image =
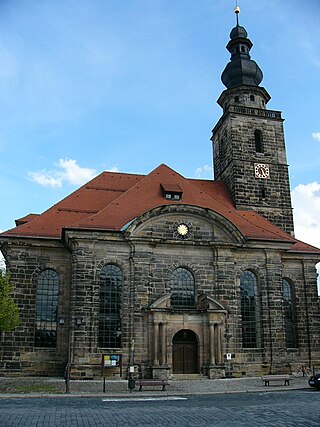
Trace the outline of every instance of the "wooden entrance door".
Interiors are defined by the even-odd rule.
[[[173,373],[180,374],[191,374],[199,372],[198,363],[198,344],[196,334],[190,330],[180,330],[174,337],[173,340]]]

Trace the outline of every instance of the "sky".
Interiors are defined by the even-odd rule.
[[[14,227],[14,220],[30,213],[40,213],[104,170],[147,174],[162,162],[187,177],[212,179],[212,162],[211,131],[221,115],[221,110],[216,101],[224,89],[220,76],[230,57],[225,47],[235,21],[234,0],[25,0],[0,0],[0,166],[1,200],[0,231]],[[237,0],[241,9],[240,22],[246,29],[253,44],[251,55],[263,71],[264,78],[261,84],[272,97],[267,108],[283,112],[294,213],[296,237],[320,248],[320,113],[319,90],[320,58],[320,0],[290,0],[290,7],[287,0]]]

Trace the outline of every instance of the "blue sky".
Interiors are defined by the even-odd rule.
[[[94,175],[104,170],[138,173],[148,173],[160,163],[165,163],[187,177],[212,178],[212,151],[210,142],[211,130],[222,113],[216,101],[223,89],[220,76],[230,56],[225,47],[235,21],[233,0],[26,0],[2,0],[0,4],[0,172],[2,187],[0,230],[14,227],[14,220],[31,212],[41,213]],[[241,8],[240,22],[247,30],[253,45],[251,54],[264,72],[263,85],[273,97],[267,107],[283,112],[295,216],[297,237],[320,247],[320,124],[319,80],[320,68],[320,4],[318,0],[299,1],[271,0],[238,0]]]

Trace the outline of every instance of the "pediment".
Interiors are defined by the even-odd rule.
[[[150,309],[161,309],[170,308],[171,306],[171,293],[168,293],[161,297],[153,303],[150,305]]]
[[[198,207],[187,205],[171,205],[170,207],[164,206],[155,208],[130,222],[125,228],[126,232],[133,238],[139,238],[148,239],[156,243],[160,241],[169,240],[172,242],[178,242],[182,240],[186,242],[201,241],[232,243],[242,243],[243,237],[237,228],[228,220],[217,213]],[[179,235],[178,228],[181,223],[187,227],[188,233],[184,236]]]
[[[216,300],[210,295],[203,293],[202,294],[198,296],[198,305],[200,309],[206,310],[223,312],[227,313],[227,309],[219,302]]]
[[[209,295],[204,293],[198,295],[197,301],[196,310],[202,310],[200,311],[206,310],[220,312],[227,313],[226,308],[219,302]],[[149,306],[150,310],[155,310],[172,309],[171,304],[171,292],[162,296]]]

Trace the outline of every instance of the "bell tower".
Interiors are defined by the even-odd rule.
[[[229,189],[237,209],[249,210],[254,209],[281,229],[291,234],[294,232],[288,169],[281,112],[267,109],[267,104],[271,97],[263,87],[259,86],[263,78],[262,72],[256,62],[252,60],[249,53],[253,45],[248,37],[246,29],[239,25],[239,6],[235,10],[237,22],[230,34],[230,40],[226,47],[232,58],[223,71],[221,78],[227,89],[223,91],[217,102],[223,109],[222,116],[214,128],[212,137],[213,149],[214,179],[224,181]]]

